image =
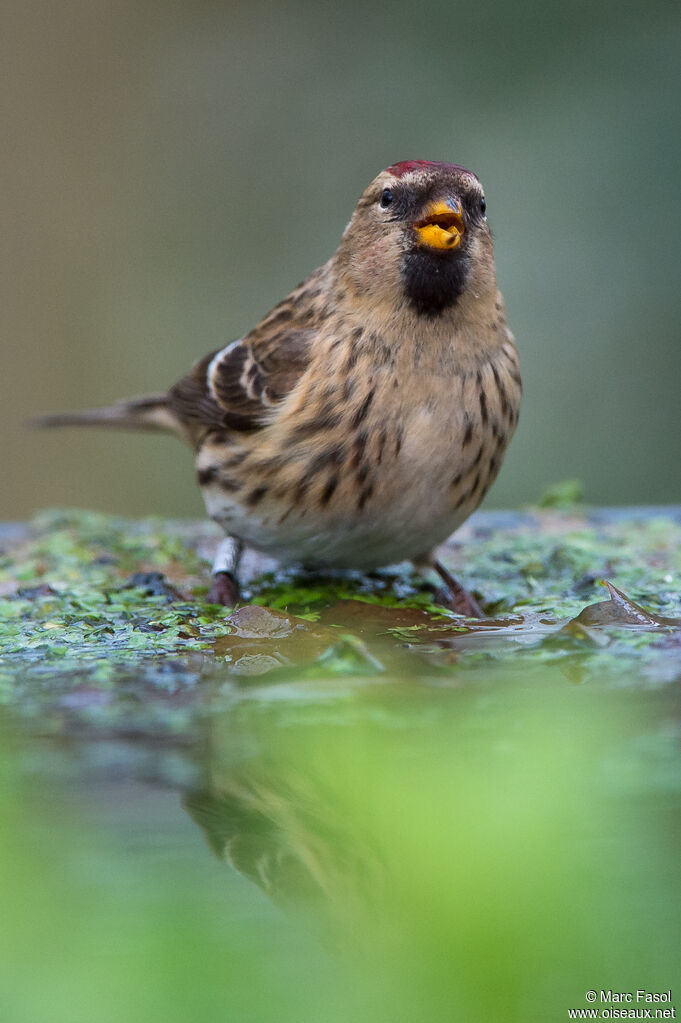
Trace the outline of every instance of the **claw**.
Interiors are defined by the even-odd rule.
[[[451,574],[440,562],[434,561],[433,566],[445,584],[446,589],[441,595],[446,599],[439,601],[458,614],[473,618],[484,618],[485,614],[476,600]]]

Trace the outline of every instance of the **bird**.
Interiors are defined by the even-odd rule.
[[[95,425],[171,432],[189,444],[195,453],[197,479],[208,513],[225,531],[214,564],[209,600],[233,607],[240,597],[239,566],[245,545],[274,557],[283,565],[297,564],[320,571],[342,569],[369,570],[409,560],[419,572],[434,570],[445,585],[446,603],[460,615],[483,616],[479,604],[438,560],[434,550],[476,509],[494,481],[518,421],[522,387],[516,347],[496,280],[493,245],[484,191],[477,175],[455,163],[406,159],[380,172],[362,193],[335,252],[243,336],[197,361],[190,373],[165,392],[122,401],[105,408],[41,417],[39,426]]]

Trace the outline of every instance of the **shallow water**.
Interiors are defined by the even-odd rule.
[[[495,619],[477,624],[438,615],[407,595],[399,606],[365,602],[385,595],[382,580],[355,579],[340,594],[304,580],[283,609],[281,579],[262,590],[270,607],[243,607],[207,645],[144,628],[180,612],[186,591],[147,612],[112,595],[94,624],[97,640],[67,622],[74,601],[96,591],[92,576],[77,575],[65,535],[49,534],[67,560],[57,563],[43,550],[42,594],[24,578],[26,598],[5,590],[30,643],[23,655],[10,628],[0,675],[2,690],[0,781],[1,1018],[16,1021],[213,1020],[262,1021],[560,1020],[593,990],[665,992],[679,986],[681,899],[678,862],[680,828],[679,693],[681,670],[678,527],[673,517],[632,527],[550,521],[535,538],[507,531],[505,552],[502,533],[469,535],[466,549],[480,574],[497,564],[487,583],[501,609]],[[168,643],[168,649],[101,648],[117,636],[106,615],[129,614],[136,625],[128,634]],[[620,603],[581,571],[595,559],[594,544],[635,603]],[[14,547],[6,549],[5,582],[27,568]],[[59,635],[67,651],[54,658],[44,643],[45,627]],[[513,600],[501,593],[507,577]]]

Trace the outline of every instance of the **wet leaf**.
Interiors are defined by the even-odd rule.
[[[588,605],[571,621],[584,627],[605,626],[635,627],[644,628],[658,628],[681,627],[681,618],[662,617],[646,610],[609,582],[604,582],[610,594],[609,600]]]
[[[242,638],[252,638],[261,639],[265,638],[280,639],[289,636],[298,627],[290,617],[282,613],[257,605],[247,605],[232,612],[226,619],[234,629],[234,634]]]

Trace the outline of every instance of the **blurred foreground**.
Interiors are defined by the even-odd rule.
[[[0,675],[0,903],[3,908],[0,1017],[16,1023],[98,1023],[229,1019],[245,1023],[301,1023],[564,1020],[591,989],[668,991],[679,979],[681,773],[679,769],[679,521],[639,514],[614,523],[553,514],[494,529],[478,515],[465,538],[470,574],[502,616],[476,630],[438,610],[404,578],[334,581],[325,585],[274,577],[252,586],[264,605],[214,615],[195,595],[201,555],[176,541],[179,536],[73,513],[6,547],[0,565],[3,659]],[[115,574],[157,567],[162,562],[173,580],[155,593],[122,587]],[[603,590],[583,567],[597,564],[648,609]],[[17,630],[25,629],[26,649],[17,650]]]
[[[149,736],[99,750],[90,743],[3,740],[0,871],[3,912],[2,1016],[14,1022],[224,1019],[244,1021],[426,1020],[511,1021],[564,1019],[589,988],[668,990],[679,977],[678,815],[681,798],[672,692],[642,692],[634,678],[617,690],[575,688],[548,669],[530,684],[501,672],[487,683],[466,689],[391,685],[305,693],[258,692],[205,722],[190,750],[160,749]],[[223,874],[189,828],[182,804],[226,863]]]

